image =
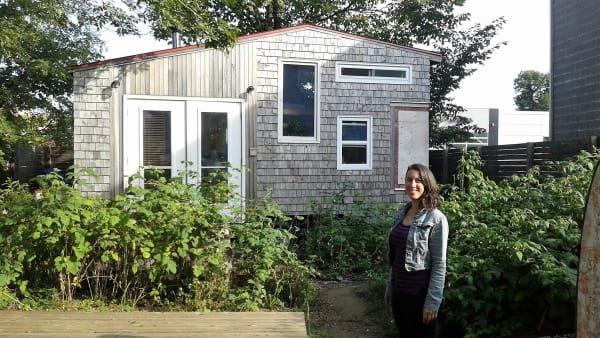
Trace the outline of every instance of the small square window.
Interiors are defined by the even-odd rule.
[[[337,128],[337,170],[370,170],[372,167],[371,125],[373,120],[369,117],[338,117]]]

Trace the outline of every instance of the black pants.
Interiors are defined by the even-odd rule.
[[[437,319],[427,324],[423,324],[423,307],[426,295],[426,291],[424,291],[415,295],[408,295],[396,292],[392,292],[392,311],[395,323],[399,333],[399,338],[436,338],[438,329],[438,321]]]

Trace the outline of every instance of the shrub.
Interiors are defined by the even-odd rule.
[[[233,207],[240,198],[232,193],[233,187],[227,186],[227,173],[215,173],[208,183],[195,186],[184,184],[184,175],[168,180],[155,172],[143,187],[132,185],[113,200],[81,196],[78,190],[59,180],[52,174],[39,178],[43,188],[43,198],[36,199],[27,186],[10,181],[0,192],[0,306],[36,306],[41,303],[48,304],[43,295],[59,295],[63,301],[80,300],[121,304],[126,308],[140,304],[165,308],[173,307],[196,310],[246,310],[300,305],[310,294],[309,271],[286,246],[293,235],[288,231],[274,226],[276,221],[285,219],[275,205],[265,200],[262,209]],[[131,180],[143,179],[139,174]],[[54,294],[43,290],[58,290]]]
[[[392,223],[392,212],[399,207],[387,202],[377,202],[360,193],[352,195],[353,203],[346,203],[348,187],[344,190],[326,197],[323,202],[312,202],[310,206],[312,217],[304,230],[303,237],[303,245],[306,258],[314,263],[317,268],[335,276],[339,278],[346,275],[367,274],[383,269],[387,266],[388,236]]]
[[[585,199],[593,173],[594,164],[600,156],[600,151],[592,154],[583,152],[572,161],[546,164],[560,176],[542,175],[539,167],[535,167],[522,176],[513,176],[497,184],[486,178],[478,169],[483,165],[475,152],[465,153],[459,164],[458,187],[446,187],[445,198],[442,209],[448,218],[450,229],[447,282],[444,307],[450,319],[456,321],[465,329],[466,337],[479,337],[500,336],[518,332],[535,330],[538,326],[545,329],[572,328],[574,323],[578,261],[578,252]]]

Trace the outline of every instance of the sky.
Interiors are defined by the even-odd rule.
[[[471,14],[471,21],[486,24],[501,16],[505,18],[506,22],[494,41],[506,41],[507,44],[496,50],[484,64],[476,67],[477,71],[462,81],[460,88],[450,95],[455,98],[454,102],[466,108],[498,108],[500,112],[505,111],[510,112],[515,111],[513,81],[522,70],[534,70],[546,73],[550,71],[550,0],[467,0],[463,10]]]
[[[547,73],[550,67],[550,0],[467,0],[461,11],[471,13],[471,22],[485,25],[502,16],[506,22],[494,41],[499,42],[504,41],[508,43],[499,49],[482,65],[475,66],[476,72],[462,81],[459,89],[451,93],[455,103],[467,108],[497,108],[501,111],[511,112],[515,111],[513,81],[522,70],[534,70]],[[167,42],[154,40],[149,31],[140,38],[135,36],[121,37],[106,31],[102,36],[106,43],[106,48],[104,54],[107,59],[170,48]]]

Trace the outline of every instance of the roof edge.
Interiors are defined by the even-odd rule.
[[[345,36],[354,39],[358,39],[397,47],[401,47],[417,53],[425,54],[429,57],[431,61],[437,62],[441,62],[441,54],[436,52],[414,47],[405,46],[371,38],[365,37],[355,34],[339,31],[310,24],[301,24],[296,26],[281,28],[269,31],[262,32],[240,36],[236,39],[236,43],[246,41],[257,39],[266,36],[282,34],[293,31],[305,29],[310,29]],[[170,48],[156,51],[143,53],[98,61],[94,62],[76,65],[67,67],[69,71],[74,71],[94,68],[106,65],[111,65],[125,62],[141,60],[154,57],[197,49],[207,48],[205,44],[196,44],[174,48]]]

